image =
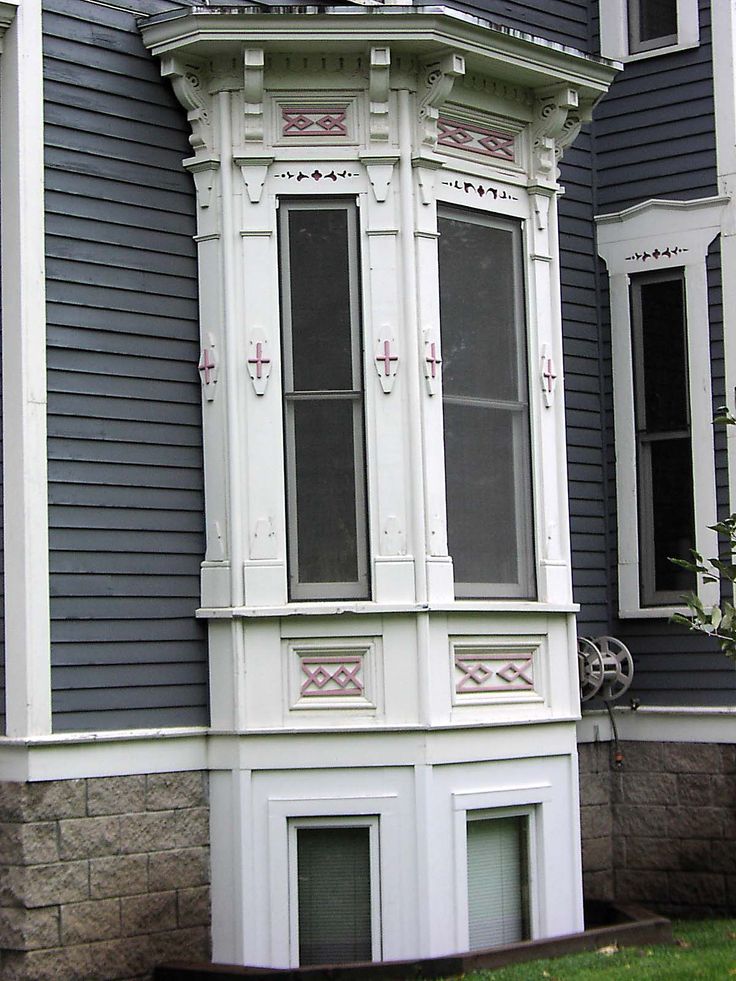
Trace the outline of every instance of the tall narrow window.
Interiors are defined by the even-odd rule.
[[[460,597],[531,597],[534,591],[528,385],[526,366],[523,281],[521,271],[521,232],[518,223],[448,209],[439,214],[439,251],[445,457],[447,492],[448,543],[454,566],[456,596]]]
[[[682,273],[645,274],[632,278],[631,290],[639,515],[639,539],[642,606],[669,605],[680,602],[682,593],[696,587],[693,575],[670,562],[669,557],[687,557],[694,546],[694,513],[689,403],[684,281]]]
[[[371,855],[371,827],[365,826],[300,827],[296,829],[297,893],[299,965],[370,961],[374,956],[374,906],[372,894]]]
[[[628,0],[629,46],[630,54],[650,50],[678,43],[678,25],[677,0]]]
[[[475,819],[469,815],[467,823],[467,862],[468,884],[469,949],[475,950],[528,939],[530,934],[527,841],[528,818],[522,816]]]
[[[369,595],[359,288],[356,209],[350,201],[282,201],[280,209],[280,246],[287,478],[290,598],[294,599],[365,598]]]

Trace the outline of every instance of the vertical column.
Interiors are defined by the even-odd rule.
[[[5,611],[7,734],[18,738],[39,735],[51,732],[50,624],[48,533],[46,356],[42,40],[40,0],[23,0],[14,21],[5,34],[0,62],[2,118],[0,206],[2,210],[2,292]]]

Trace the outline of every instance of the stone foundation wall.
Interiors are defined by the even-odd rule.
[[[41,782],[0,784],[0,976],[6,981],[125,981],[150,978],[154,964],[173,958],[209,959],[209,839],[206,773],[195,772]]]
[[[585,898],[640,903],[671,916],[736,915],[736,746],[693,743],[624,742],[619,745],[624,757],[622,769],[613,768],[611,743],[584,744],[579,747],[584,881]]]

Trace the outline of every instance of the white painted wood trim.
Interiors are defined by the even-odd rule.
[[[726,402],[733,413],[736,409],[736,277],[729,273],[736,268],[736,4],[731,0],[712,0],[711,7],[717,168],[719,191],[729,199],[723,214],[721,237],[721,266],[722,272],[724,360]],[[729,485],[729,511],[736,511],[736,427],[726,427]]]
[[[603,57],[626,63],[630,61],[641,60],[699,46],[699,23],[698,0],[677,0],[678,32],[677,43],[635,53],[629,54],[628,15],[628,0],[599,0],[601,53]],[[720,4],[725,6],[728,0],[714,0],[713,6]]]
[[[3,53],[0,59],[0,98],[2,118],[0,207],[2,211],[3,458],[6,701],[6,730],[9,736],[38,736],[51,731],[50,620],[48,545],[47,432],[43,115],[41,0],[25,0],[3,38]]]
[[[618,706],[613,708],[619,740],[669,742],[714,743],[729,744],[736,743],[736,706],[688,707],[648,706],[634,710]],[[595,742],[610,742],[614,737],[608,714],[602,710],[585,713],[577,725],[577,738],[579,744]]]
[[[710,361],[708,293],[706,262],[708,247],[721,230],[722,216],[729,199],[718,197],[685,202],[648,201],[619,213],[597,217],[598,250],[609,268],[617,490],[617,513],[627,519],[618,521],[618,550],[619,616],[641,618],[669,617],[678,607],[642,607],[640,600],[639,569],[638,492],[637,488],[633,361],[629,291],[631,274],[658,269],[684,269],[686,304],[689,385],[692,439],[696,547],[706,558],[717,554],[717,535],[709,526],[716,522],[715,458],[712,431],[713,412]],[[700,583],[698,592],[703,602],[712,605],[718,601],[718,585]],[[653,267],[652,249],[676,249],[670,256],[660,255]]]

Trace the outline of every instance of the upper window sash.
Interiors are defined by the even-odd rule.
[[[607,58],[624,62],[645,59],[699,46],[699,17],[698,0],[674,0],[676,29],[671,31],[672,16],[661,13],[657,19],[655,10],[647,11],[651,0],[599,0],[599,14],[601,54]],[[656,37],[657,23],[668,33]]]
[[[287,529],[290,599],[294,600],[370,598],[363,405],[363,386],[357,218],[355,202],[343,200],[281,200],[279,211],[279,236],[287,502]]]
[[[444,438],[449,552],[453,559],[456,598],[531,598],[535,592],[529,398],[521,234],[520,222],[465,210],[442,207],[438,210],[440,238],[439,245],[440,316],[442,337]]]
[[[633,54],[677,44],[678,40],[678,0],[628,0],[628,19],[629,53]]]

